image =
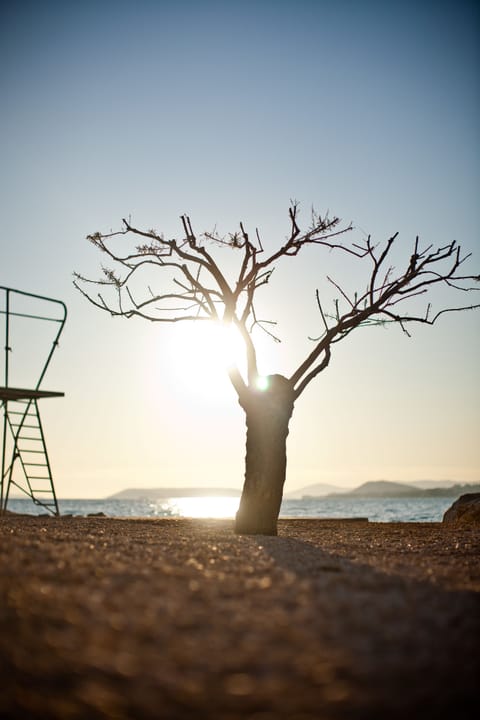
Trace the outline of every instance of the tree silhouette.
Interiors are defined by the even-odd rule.
[[[406,334],[410,323],[434,324],[442,314],[480,307],[476,305],[443,308],[433,313],[430,302],[420,314],[407,312],[417,302],[409,302],[437,286],[446,286],[451,291],[467,292],[477,289],[472,284],[479,276],[462,274],[462,267],[469,255],[462,256],[460,248],[455,241],[443,247],[420,247],[418,236],[400,271],[396,271],[390,263],[397,232],[381,246],[373,245],[370,235],[365,241],[346,243],[346,235],[353,227],[340,227],[339,219],[312,213],[311,224],[304,230],[300,229],[298,203],[292,203],[289,209],[289,231],[286,240],[270,256],[265,252],[257,229],[253,240],[241,222],[238,232],[221,237],[216,231],[195,235],[189,216],[182,216],[183,238],[168,240],[154,230],[141,231],[123,219],[123,229],[117,232],[89,234],[88,239],[115,263],[116,269],[103,268],[103,278],[94,282],[76,273],[74,284],[91,303],[112,315],[129,318],[135,316],[158,322],[170,322],[210,320],[237,327],[244,343],[246,358],[246,378],[235,365],[227,370],[245,414],[247,427],[245,480],[234,531],[246,534],[276,534],[286,472],[286,439],[295,402],[308,386],[330,363],[333,347],[357,328],[367,324],[396,323]],[[320,251],[343,253],[369,264],[367,285],[352,295],[332,279],[327,278],[338,294],[331,311],[326,312],[317,289],[316,298],[322,329],[311,350],[289,377],[278,374],[267,377],[261,385],[252,330],[256,325],[271,333],[269,322],[257,318],[255,303],[257,291],[269,283],[276,261],[297,256],[306,246],[314,246]],[[238,253],[234,281],[230,280],[214,256],[215,245],[225,246]],[[134,235],[143,238],[143,243],[126,256],[113,249],[119,236]],[[86,283],[114,288],[114,298],[105,298],[104,293],[93,294]],[[160,290],[151,287],[155,280],[160,281]]]

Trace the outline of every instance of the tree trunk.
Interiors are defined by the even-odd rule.
[[[246,413],[247,436],[246,443],[246,461],[245,480],[239,507],[236,517],[235,530],[236,534],[254,534],[277,535],[277,521],[280,510],[286,473],[286,442],[290,417],[293,411],[293,388],[287,379],[279,375],[273,375],[268,377],[268,388],[264,391],[248,390],[247,396],[241,399],[241,404]]]

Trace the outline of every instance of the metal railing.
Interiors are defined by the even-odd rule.
[[[0,389],[0,403],[3,408],[2,462],[0,482],[0,513],[6,510],[10,491],[12,485],[25,494],[37,505],[41,506],[55,515],[59,514],[58,505],[37,400],[47,397],[64,396],[61,392],[42,391],[40,387],[64,327],[67,315],[66,305],[61,301],[52,298],[7,287],[0,286],[0,297],[4,293],[4,302],[0,307],[0,315],[4,316],[5,331],[4,358],[4,384]],[[43,365],[32,388],[20,388],[12,387],[10,381],[11,325],[14,318],[26,318],[37,321],[58,323],[58,327],[53,334],[53,338]],[[59,308],[57,315],[44,315],[31,312],[17,311],[14,306],[16,299],[20,297],[53,304]],[[18,483],[14,478],[14,469],[18,466],[22,467],[23,481]],[[43,482],[43,487],[32,487],[32,479],[39,485]],[[44,469],[45,475],[32,475]],[[11,443],[11,449],[7,448],[9,439]],[[25,429],[31,435],[24,435]],[[38,497],[38,494],[51,497]]]

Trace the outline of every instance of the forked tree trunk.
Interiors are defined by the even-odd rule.
[[[245,481],[235,523],[235,533],[240,534],[254,534],[277,535],[277,521],[280,510],[286,473],[286,443],[288,428],[294,405],[293,388],[287,379],[279,375],[273,375],[268,378],[268,388],[264,391],[249,390],[247,396],[240,401],[245,411],[247,428]]]

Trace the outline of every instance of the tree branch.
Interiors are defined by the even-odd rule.
[[[449,292],[478,290],[479,275],[460,274],[459,270],[470,256],[462,254],[456,242],[435,249],[432,244],[421,250],[418,236],[403,270],[396,272],[389,261],[397,232],[378,250],[369,235],[364,243],[347,243],[339,239],[352,229],[352,224],[340,229],[338,218],[318,215],[313,210],[310,226],[302,230],[299,219],[299,204],[293,200],[289,209],[289,230],[286,239],[267,257],[257,228],[254,243],[242,221],[239,230],[223,237],[215,230],[196,236],[188,214],[181,217],[184,238],[168,240],[154,230],[140,230],[124,219],[122,230],[105,234],[95,233],[86,237],[114,263],[115,269],[103,267],[103,278],[94,282],[78,273],[74,273],[74,285],[92,305],[115,316],[131,317],[136,316],[156,322],[177,322],[189,320],[210,320],[231,323],[238,329],[244,342],[247,361],[247,385],[236,368],[229,368],[230,379],[241,400],[258,378],[256,349],[251,334],[256,325],[275,340],[280,341],[267,327],[276,323],[270,320],[258,320],[255,309],[256,294],[269,283],[277,260],[297,256],[305,246],[314,246],[328,252],[342,252],[360,261],[364,259],[371,265],[363,291],[351,293],[330,277],[326,277],[340,296],[334,300],[334,311],[327,314],[317,289],[316,300],[322,325],[321,335],[314,339],[314,347],[289,378],[297,399],[315,377],[327,367],[331,358],[331,347],[360,326],[396,323],[408,335],[407,326],[414,322],[432,325],[444,314],[480,308],[480,304],[445,307],[432,314],[429,303],[424,314],[411,314],[398,309],[436,286],[448,287]],[[238,252],[241,256],[231,285],[213,253],[206,245],[227,247]],[[121,255],[115,248],[118,239],[132,234],[148,240],[129,254]],[[143,274],[151,271],[158,277],[159,289],[155,290],[147,283],[148,295],[140,298],[133,284],[144,279]],[[102,293],[92,294],[89,289],[92,284],[103,288]]]

